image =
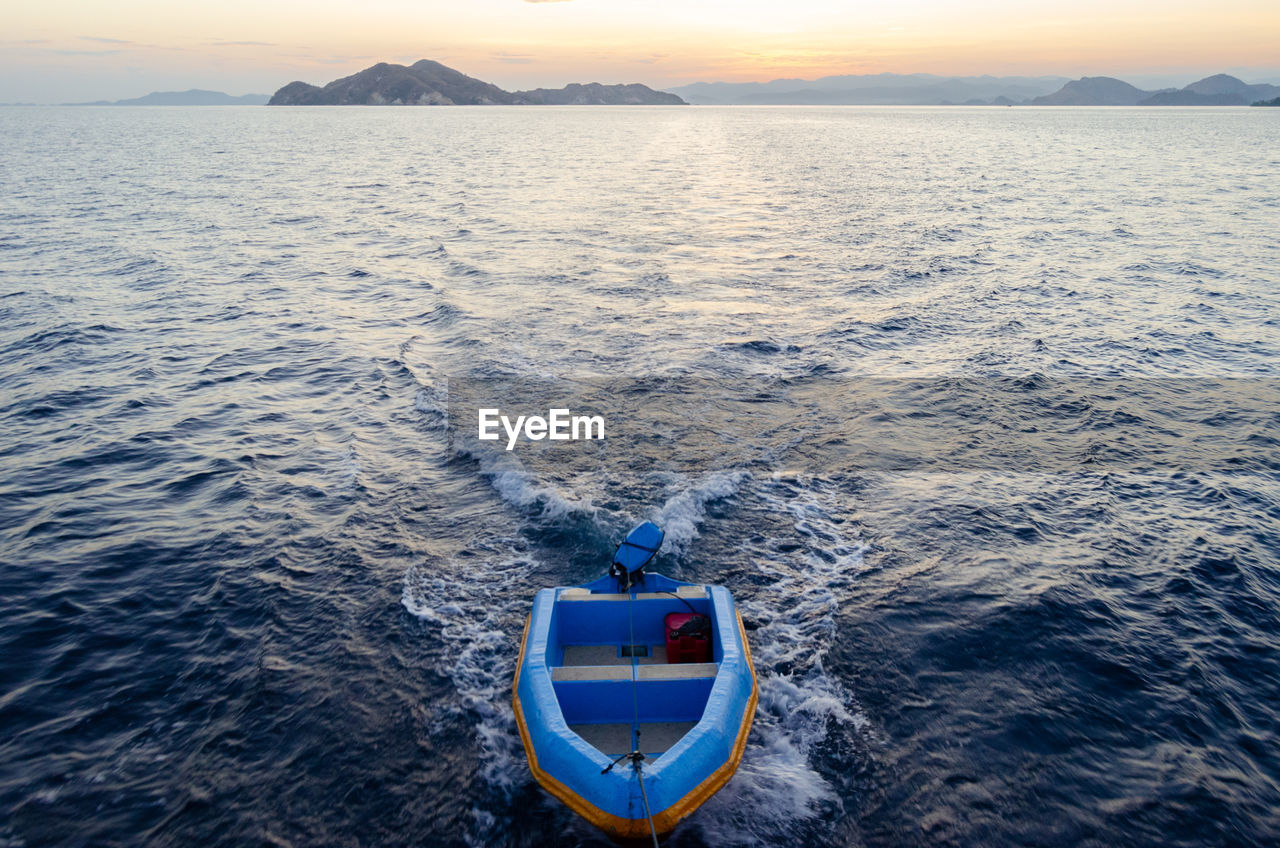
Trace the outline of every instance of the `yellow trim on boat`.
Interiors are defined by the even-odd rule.
[[[540,785],[577,814],[610,836],[621,839],[641,839],[650,836],[649,820],[623,818],[599,809],[573,791],[540,767],[523,714],[518,692],[531,618],[531,614],[526,620],[513,685],[513,707],[517,725],[528,760],[531,773]],[[653,827],[661,837],[667,835],[686,817],[692,813],[726,784],[738,768],[744,751],[758,701],[758,685],[748,642],[740,613],[736,613],[743,651],[752,679],[751,694],[729,759],[697,786],[667,809],[653,816]]]
[[[655,819],[670,817],[672,830],[679,821],[693,812],[727,783],[737,769],[742,757],[758,700],[758,688],[751,655],[740,613],[737,613],[738,625],[746,661],[752,677],[752,690],[730,758],[706,779]]]

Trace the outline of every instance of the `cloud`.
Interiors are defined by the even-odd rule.
[[[325,58],[318,58],[311,56],[296,55],[295,58],[312,62],[322,65],[337,65],[350,64],[356,62],[372,61],[376,57],[365,55],[342,56]]]
[[[85,54],[93,54],[106,55],[110,53],[131,52],[154,50],[177,52],[187,52],[187,48],[174,46],[167,46],[101,36],[78,36],[79,40],[100,44],[114,46],[111,51],[79,51],[73,50],[57,51],[68,55]]]
[[[520,54],[504,52],[493,53],[491,57],[502,63],[515,64],[532,64],[533,58],[526,54]],[[527,0],[531,2],[534,0]]]
[[[215,41],[213,42],[208,42],[209,46],[221,47],[240,46],[258,46],[271,47],[278,46],[274,43],[256,41]]]
[[[525,0],[526,3],[536,4],[547,3],[569,2],[572,0]]]

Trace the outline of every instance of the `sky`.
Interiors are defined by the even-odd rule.
[[[144,0],[46,0],[9,5],[0,34],[0,102],[62,102],[133,97],[157,90],[214,89],[234,94],[271,93],[293,79],[322,84],[382,61],[408,63],[427,57],[510,90],[579,82],[643,82],[658,89],[698,81],[755,81],[885,72],[953,75],[1116,76],[1144,87],[1181,85],[1213,73],[1230,72],[1250,82],[1280,82],[1280,3],[1275,0],[987,0],[896,0],[892,3],[855,0],[413,0],[225,0],[215,3]]]

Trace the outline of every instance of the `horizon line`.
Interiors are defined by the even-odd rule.
[[[1105,78],[1129,82],[1123,76],[1109,73],[1087,73],[1076,76],[1059,73],[952,73],[948,74],[924,71],[882,71],[869,73],[840,73],[809,77],[775,77],[768,79],[742,80],[702,79],[665,86],[657,86],[637,80],[625,83],[577,82],[564,83],[561,87],[577,84],[590,85],[618,85],[639,84],[664,92],[696,85],[765,85],[781,82],[815,82],[843,77],[856,78],[883,77],[926,77],[940,79],[1028,79],[1076,81],[1093,78]],[[222,89],[207,88],[205,84],[197,84],[184,88],[159,88],[140,94],[116,98],[120,100],[136,99],[156,94],[178,94],[199,91],[234,97],[259,96],[271,96],[276,92],[258,91],[247,91],[236,93]],[[101,98],[91,101],[71,102],[1,101],[0,106],[66,106],[109,105],[116,101]],[[1251,81],[1238,75],[1248,71],[1227,69],[1213,72],[1187,81],[1187,85],[1215,76],[1232,76],[1248,84],[1268,84],[1270,80]],[[380,64],[396,65],[401,63],[383,60],[363,67],[357,71],[333,77],[321,86],[359,73]],[[1128,71],[1125,75],[1175,77],[1179,72],[1147,71]],[[1275,75],[1271,84],[1280,84],[1280,68],[1272,69],[1255,69],[1254,73]],[[1206,73],[1202,70],[1181,72],[1188,77]],[[285,86],[302,80],[291,80],[277,87],[276,91]],[[446,65],[444,66],[469,76],[465,71]],[[403,67],[411,66],[414,62],[407,62]],[[442,65],[438,60],[426,59]]]

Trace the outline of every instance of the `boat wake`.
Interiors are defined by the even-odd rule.
[[[736,495],[749,476],[745,471],[736,470],[710,473],[691,483],[678,476],[668,478],[668,487],[675,489],[675,493],[669,496],[662,506],[650,519],[665,531],[663,553],[679,558],[699,536],[699,529],[705,518],[708,504]]]
[[[433,670],[451,679],[458,696],[450,711],[474,728],[476,772],[486,791],[472,800],[472,832],[464,834],[470,845],[493,844],[511,831],[510,802],[515,792],[530,780],[511,706],[511,681],[514,675],[520,633],[529,604],[528,575],[537,563],[519,551],[516,540],[502,539],[468,547],[468,551],[480,555],[464,557],[462,562],[410,566],[404,577],[401,602],[405,609],[430,627],[437,628],[445,648]]]
[[[775,475],[754,485],[755,507],[763,511],[740,556],[766,580],[746,581],[735,587],[740,613],[756,628],[748,634],[758,679],[759,701],[750,739],[736,777],[689,820],[700,841],[713,846],[780,844],[784,841],[819,842],[827,821],[843,809],[838,790],[818,768],[822,750],[856,744],[868,730],[868,721],[837,677],[824,669],[825,654],[836,637],[836,618],[844,591],[864,568],[864,544],[852,538],[839,514],[836,487],[822,480]],[[808,840],[795,838],[808,827],[816,829]]]
[[[472,469],[510,509],[486,517],[487,528],[478,528],[454,561],[411,567],[403,578],[402,607],[439,633],[444,647],[435,670],[451,680],[459,696],[454,707],[474,729],[475,770],[485,789],[472,795],[470,842],[478,845],[506,841],[517,831],[513,802],[533,789],[509,699],[519,640],[532,595],[529,574],[556,574],[534,551],[542,538],[589,535],[588,546],[613,537],[638,519],[651,518],[666,532],[662,556],[679,571],[713,583],[723,573],[753,631],[748,633],[759,681],[759,704],[750,741],[736,777],[674,836],[674,844],[747,845],[774,842],[804,823],[821,823],[824,813],[840,809],[840,795],[814,764],[832,734],[858,735],[867,724],[838,680],[824,671],[823,658],[833,638],[842,591],[862,568],[862,548],[830,505],[832,487],[811,479],[756,478],[744,470],[717,471],[694,477],[655,472],[632,484],[662,506],[646,515],[632,515],[606,490],[619,481],[601,473],[552,482],[538,479],[506,452],[476,450]],[[551,817],[548,826],[577,829],[576,818],[546,796],[540,816]],[[725,533],[736,539],[739,549],[708,554],[699,539],[714,528],[716,550]]]

